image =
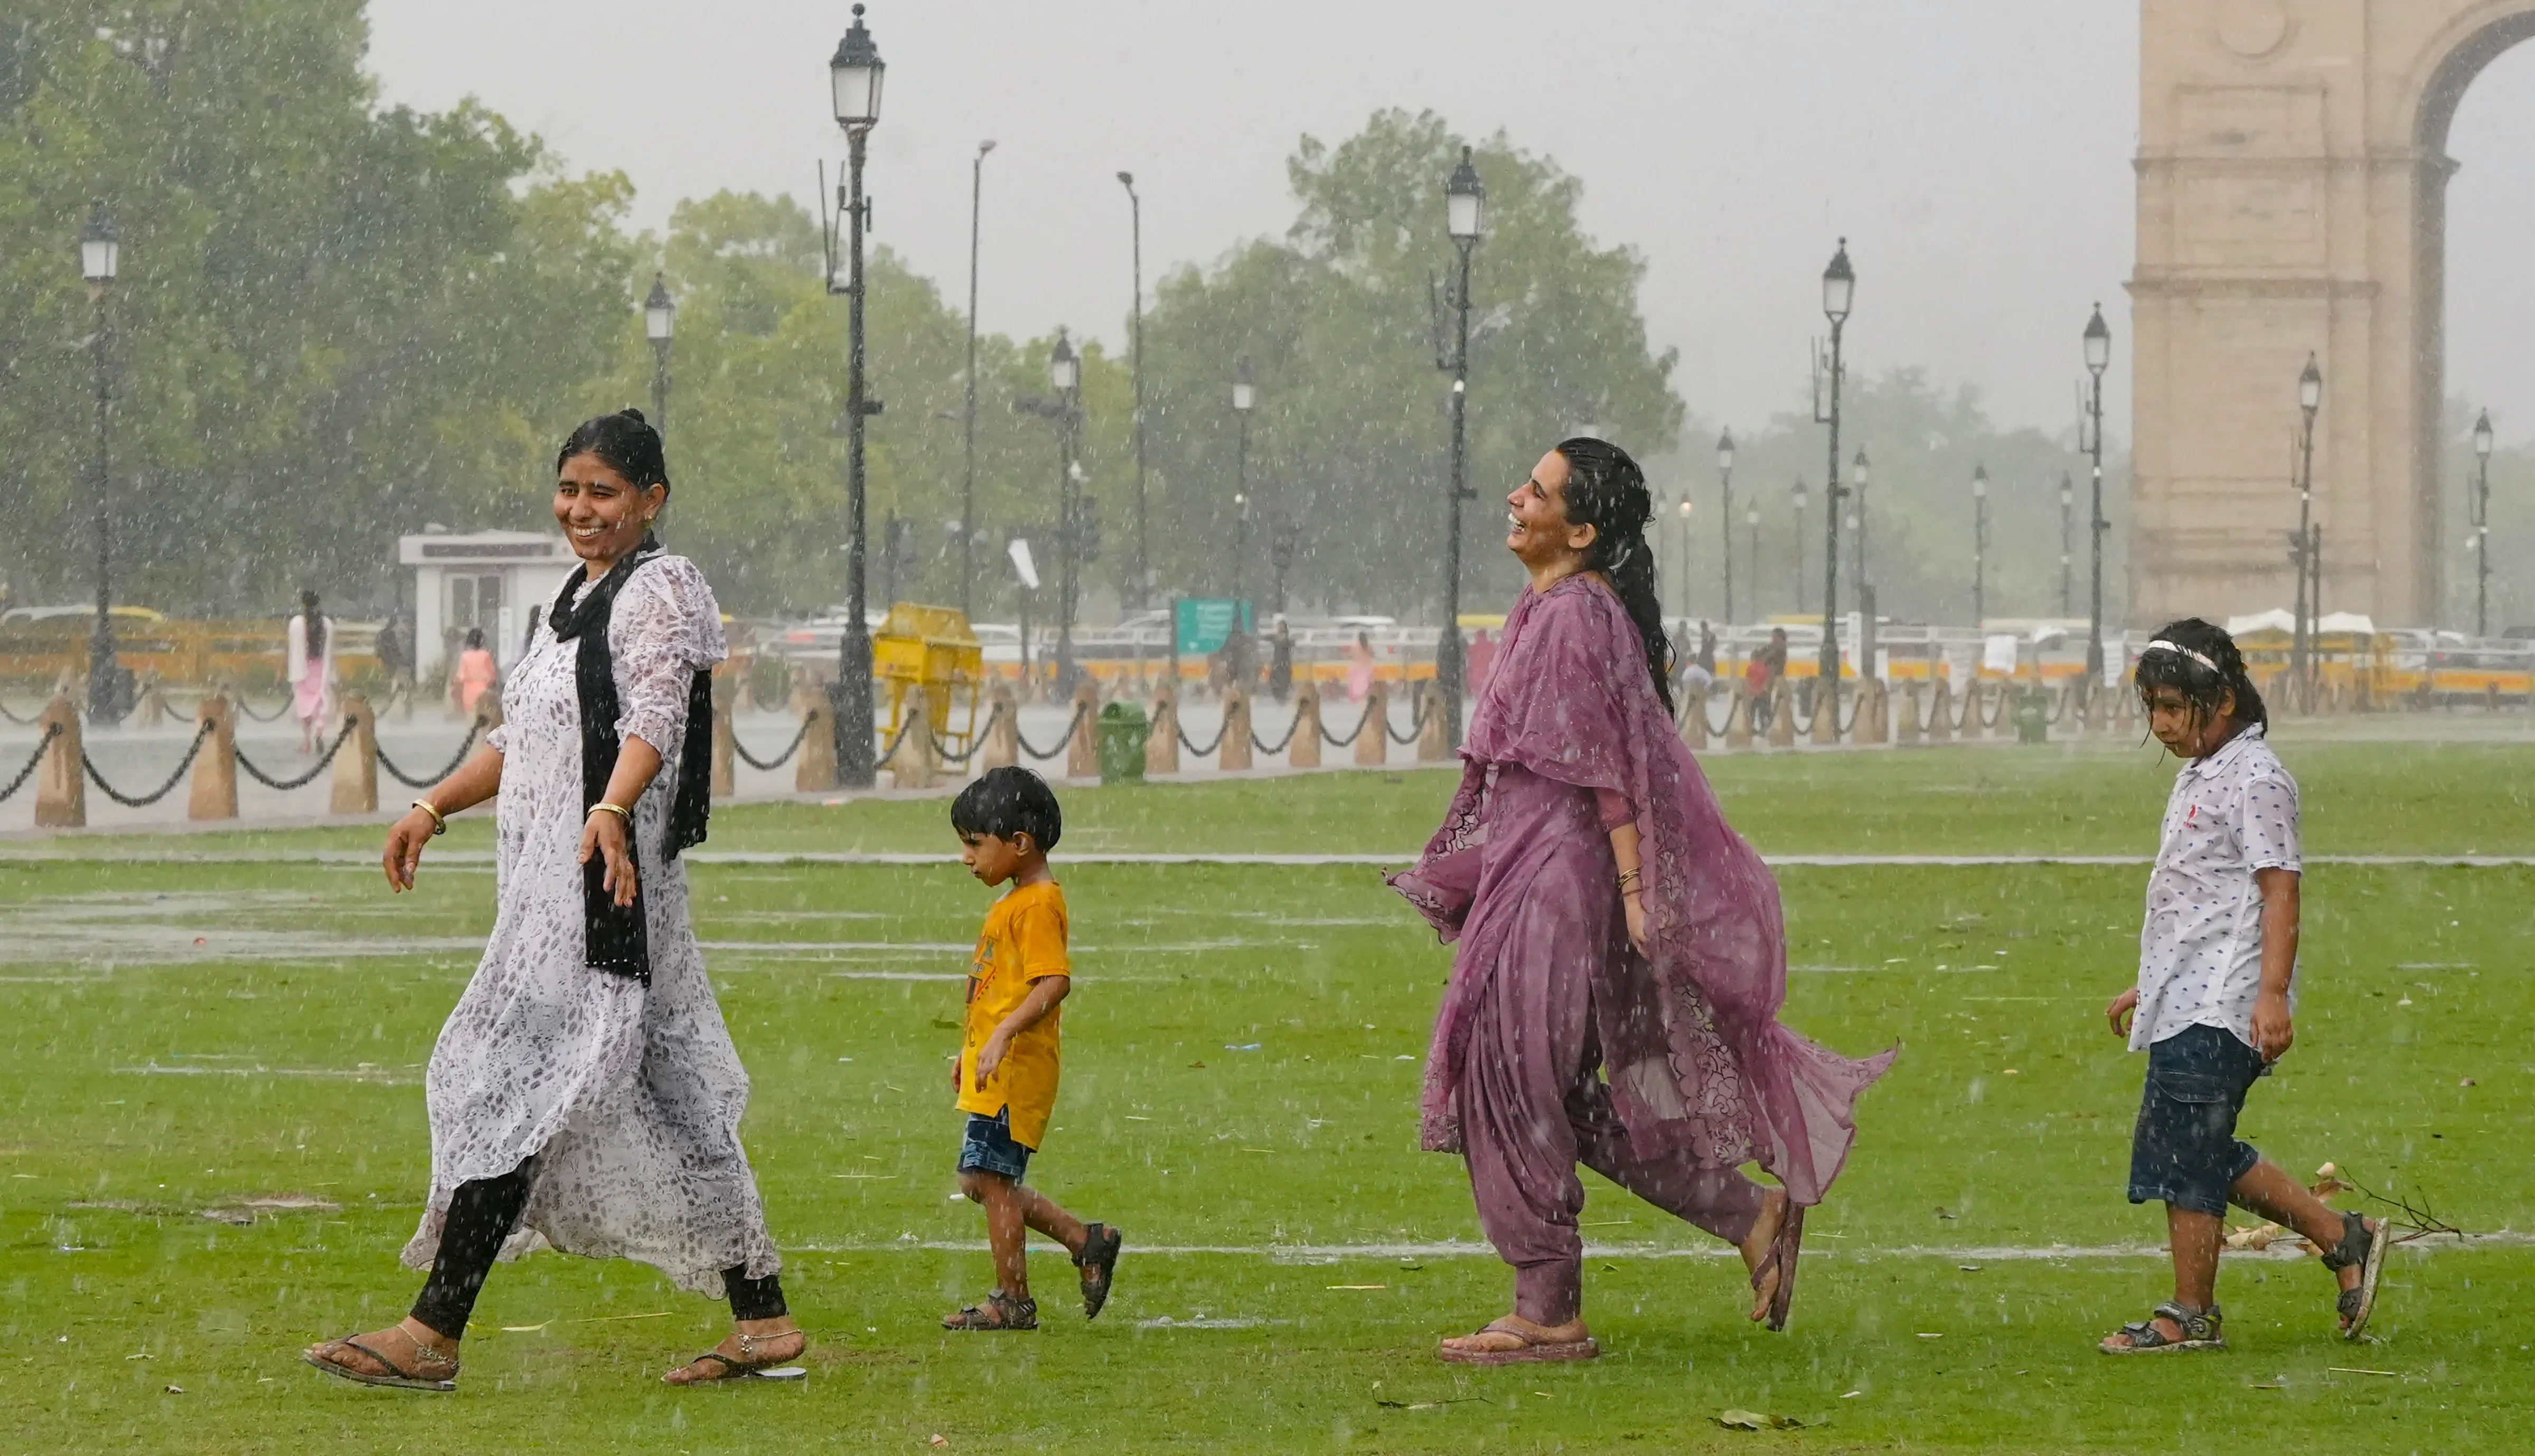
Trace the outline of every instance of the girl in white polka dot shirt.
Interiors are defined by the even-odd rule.
[[[2229,1203],[2299,1232],[2320,1249],[2340,1285],[2335,1307],[2346,1338],[2358,1339],[2373,1311],[2387,1242],[2378,1221],[2335,1211],[2234,1133],[2249,1089],[2292,1045],[2301,877],[2297,785],[2267,744],[2265,710],[2229,634],[2205,621],[2187,619],[2163,628],[2138,659],[2134,680],[2157,740],[2184,761],[2170,800],[2148,887],[2138,979],[2106,1008],[2113,1031],[2149,1056],[2128,1191],[2132,1203],[2165,1202],[2175,1270],[2174,1300],[2102,1341],[2104,1353],[2121,1355],[2221,1348],[2224,1343],[2214,1286]]]

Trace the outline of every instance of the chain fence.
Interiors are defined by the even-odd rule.
[[[284,780],[270,774],[254,763],[242,750],[236,753],[236,762],[249,776],[269,788],[279,791],[295,790],[312,782],[329,767],[336,757],[351,737],[357,724],[357,719],[347,718],[334,742],[328,746],[315,764],[299,776]],[[197,748],[200,744],[203,735],[198,735]],[[193,756],[189,753],[187,759],[189,764]]]
[[[408,787],[420,789],[432,787],[445,779],[463,763],[485,728],[485,720],[479,717],[469,727],[460,746],[447,764],[435,774],[419,777],[408,774],[390,758],[383,747],[376,747],[376,759],[392,778]]]
[[[0,802],[13,796],[32,777],[54,739],[61,735],[63,728],[58,723],[48,725],[44,734],[26,763],[4,788],[0,788]]]
[[[129,795],[117,789],[103,777],[84,748],[81,754],[82,767],[88,778],[112,801],[127,808],[145,808],[168,796],[185,777],[204,745],[213,734],[214,724],[207,720],[200,727],[192,743],[170,775],[155,791],[143,795]],[[46,743],[59,731],[57,727],[47,734]]]
[[[752,767],[760,771],[774,771],[790,760],[800,749],[816,719],[814,715],[805,715],[800,727],[785,748],[769,759],[761,759],[750,752],[734,731],[732,735],[732,746],[735,756]]]

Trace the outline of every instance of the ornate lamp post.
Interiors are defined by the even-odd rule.
[[[963,428],[963,477],[960,527],[960,603],[963,617],[973,617],[975,519],[975,428],[977,404],[976,352],[983,160],[998,145],[992,139],[980,142],[972,161],[971,258],[969,274]]]
[[[2072,558],[2071,541],[2073,524],[2073,487],[2068,472],[2064,470],[2060,488],[2061,525],[2061,553],[2060,616],[2065,619],[2071,614],[2072,594]]]
[[[1451,459],[1447,504],[1447,537],[1442,625],[1437,647],[1437,684],[1443,699],[1449,743],[1460,742],[1466,654],[1457,622],[1461,548],[1461,504],[1474,496],[1465,486],[1466,406],[1469,341],[1471,256],[1483,230],[1486,192],[1472,160],[1472,149],[1464,146],[1460,161],[1446,184],[1447,228],[1458,254],[1454,346],[1449,357],[1437,361],[1453,378],[1451,396]]]
[[[2487,409],[2481,412],[2473,431],[2473,447],[2477,461],[2474,516],[2477,588],[2476,637],[2488,637],[2488,611],[2489,464],[2496,440]]]
[[[664,274],[655,272],[654,284],[645,302],[646,331],[654,354],[654,371],[652,383],[653,428],[664,437],[670,385],[669,360],[677,304],[665,286]]]
[[[2103,509],[2103,376],[2110,362],[2111,334],[2097,303],[2083,332],[2083,358],[2090,377],[2087,410],[2087,443],[2091,474],[2090,516],[2090,626],[2086,657],[2087,680],[2082,700],[2090,702],[2101,682],[2104,667],[2103,644],[2103,544],[2108,525]]]
[[[1076,613],[1082,529],[1081,484],[1082,473],[1079,458],[1079,429],[1081,421],[1080,359],[1062,328],[1050,358],[1050,382],[1054,392],[1062,454],[1059,507],[1059,536],[1061,555],[1057,687],[1062,694],[1073,692],[1076,674],[1071,632]]]
[[[845,787],[869,787],[875,780],[875,759],[872,645],[866,616],[866,418],[882,411],[880,401],[866,399],[864,237],[870,211],[862,187],[868,135],[878,121],[886,67],[862,19],[864,5],[855,4],[852,23],[830,62],[835,119],[847,137],[849,154],[845,195],[839,199],[849,234],[848,266],[849,333],[847,400],[849,519],[846,619],[839,646],[839,673],[832,701],[838,780]],[[836,290],[831,270],[830,289]]]
[[[1731,482],[1735,455],[1735,445],[1729,429],[1721,431],[1716,450],[1720,483],[1720,536],[1723,618],[1728,624],[1734,620],[1734,599],[1730,527],[1733,521]],[[1688,574],[1689,547],[1685,536],[1685,578]],[[1685,579],[1685,594],[1689,586]]]
[[[1794,515],[1793,531],[1791,538],[1791,573],[1794,585],[1795,611],[1799,614],[1805,613],[1805,568],[1803,546],[1806,514],[1809,508],[1807,485],[1800,476],[1794,483],[1791,498]]]
[[[1836,631],[1837,599],[1837,546],[1841,501],[1847,492],[1840,483],[1839,442],[1843,374],[1842,334],[1853,299],[1855,276],[1842,237],[1834,256],[1823,274],[1823,308],[1830,327],[1827,360],[1817,363],[1817,422],[1827,426],[1827,474],[1825,490],[1825,586],[1819,673],[1835,708],[1840,675],[1840,656]]]
[[[1854,510],[1849,522],[1855,533],[1855,579],[1857,603],[1861,619],[1857,648],[1860,674],[1862,678],[1876,672],[1876,602],[1874,589],[1868,577],[1868,532],[1867,490],[1870,478],[1870,460],[1862,447],[1852,459]]]
[[[1749,539],[1748,557],[1753,576],[1753,599],[1757,617],[1759,602],[1760,534],[1761,515],[1757,501],[1747,505],[1745,520]]]
[[[1686,621],[1692,610],[1690,580],[1691,574],[1690,567],[1693,547],[1692,526],[1694,503],[1686,493],[1678,501],[1678,514],[1681,525],[1681,575],[1680,611]],[[1730,529],[1724,532],[1730,553]]]
[[[1242,598],[1249,508],[1246,476],[1250,417],[1256,401],[1256,391],[1248,358],[1239,361],[1237,380],[1231,391],[1231,405],[1238,423],[1236,454],[1236,490],[1234,501],[1238,513],[1232,574],[1232,597],[1237,604]]]
[[[1974,508],[1973,557],[1974,562],[1973,599],[1976,631],[1985,629],[1985,561],[1987,536],[1986,517],[1986,500],[1989,484],[1984,464],[1976,464],[1971,485]]]
[[[93,479],[96,558],[96,616],[92,637],[88,711],[92,721],[108,725],[120,722],[132,705],[132,688],[129,675],[119,663],[110,615],[110,558],[111,530],[110,415],[111,395],[107,295],[119,270],[119,232],[103,201],[99,199],[80,236],[82,270],[96,313],[92,341],[95,437]]]
[[[1146,526],[1146,469],[1144,350],[1142,329],[1141,252],[1141,201],[1132,172],[1121,170],[1116,175],[1131,200],[1134,299],[1132,328],[1134,356],[1133,381],[1135,398],[1136,501],[1136,549],[1130,588],[1140,608],[1144,605],[1150,589]]]
[[[2315,533],[2312,521],[2312,503],[2314,428],[2322,397],[2323,378],[2316,357],[2312,352],[2299,379],[2298,391],[2301,419],[2299,488],[2300,496],[2299,527],[2291,548],[2297,572],[2295,614],[2292,652],[2292,679],[2297,687],[2301,710],[2311,710],[2311,618],[2314,604],[2316,568]]]

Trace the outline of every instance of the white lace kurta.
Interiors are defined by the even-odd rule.
[[[538,1159],[523,1225],[569,1253],[629,1257],[658,1266],[683,1288],[718,1297],[730,1266],[762,1279],[780,1267],[738,1132],[750,1088],[709,982],[692,925],[685,869],[660,853],[679,764],[692,673],[721,660],[726,650],[716,600],[699,569],[686,558],[665,555],[639,568],[619,592],[608,631],[623,737],[639,736],[661,752],[663,765],[634,811],[651,971],[650,985],[586,966],[583,874],[576,858],[585,819],[575,643],[541,627],[504,688],[505,724],[489,741],[505,755],[498,804],[498,915],[485,954],[437,1041],[425,1081],[434,1155],[429,1205],[402,1258],[412,1268],[430,1265],[453,1191],[463,1183],[505,1175],[532,1155]]]

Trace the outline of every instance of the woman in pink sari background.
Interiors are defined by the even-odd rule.
[[[1578,1163],[1741,1248],[1756,1296],[1751,1317],[1783,1329],[1793,1295],[1805,1207],[1821,1201],[1854,1139],[1854,1103],[1896,1054],[1852,1062],[1778,1023],[1787,977],[1778,886],[1759,856],[1727,823],[1698,764],[1675,734],[1651,550],[1642,535],[1652,505],[1639,467],[1614,445],[1579,437],[1547,454],[1510,500],[1508,544],[1532,576],[1505,624],[1494,671],[1473,711],[1460,789],[1419,864],[1391,880],[1457,949],[1427,1062],[1420,1138],[1425,1149],[1464,1155],[1483,1229],[1515,1274],[1515,1313],[1438,1350],[1445,1360],[1482,1365],[1596,1356],[1581,1310]],[[1738,1170],[1755,1161],[1780,1184],[1765,1187]]]

